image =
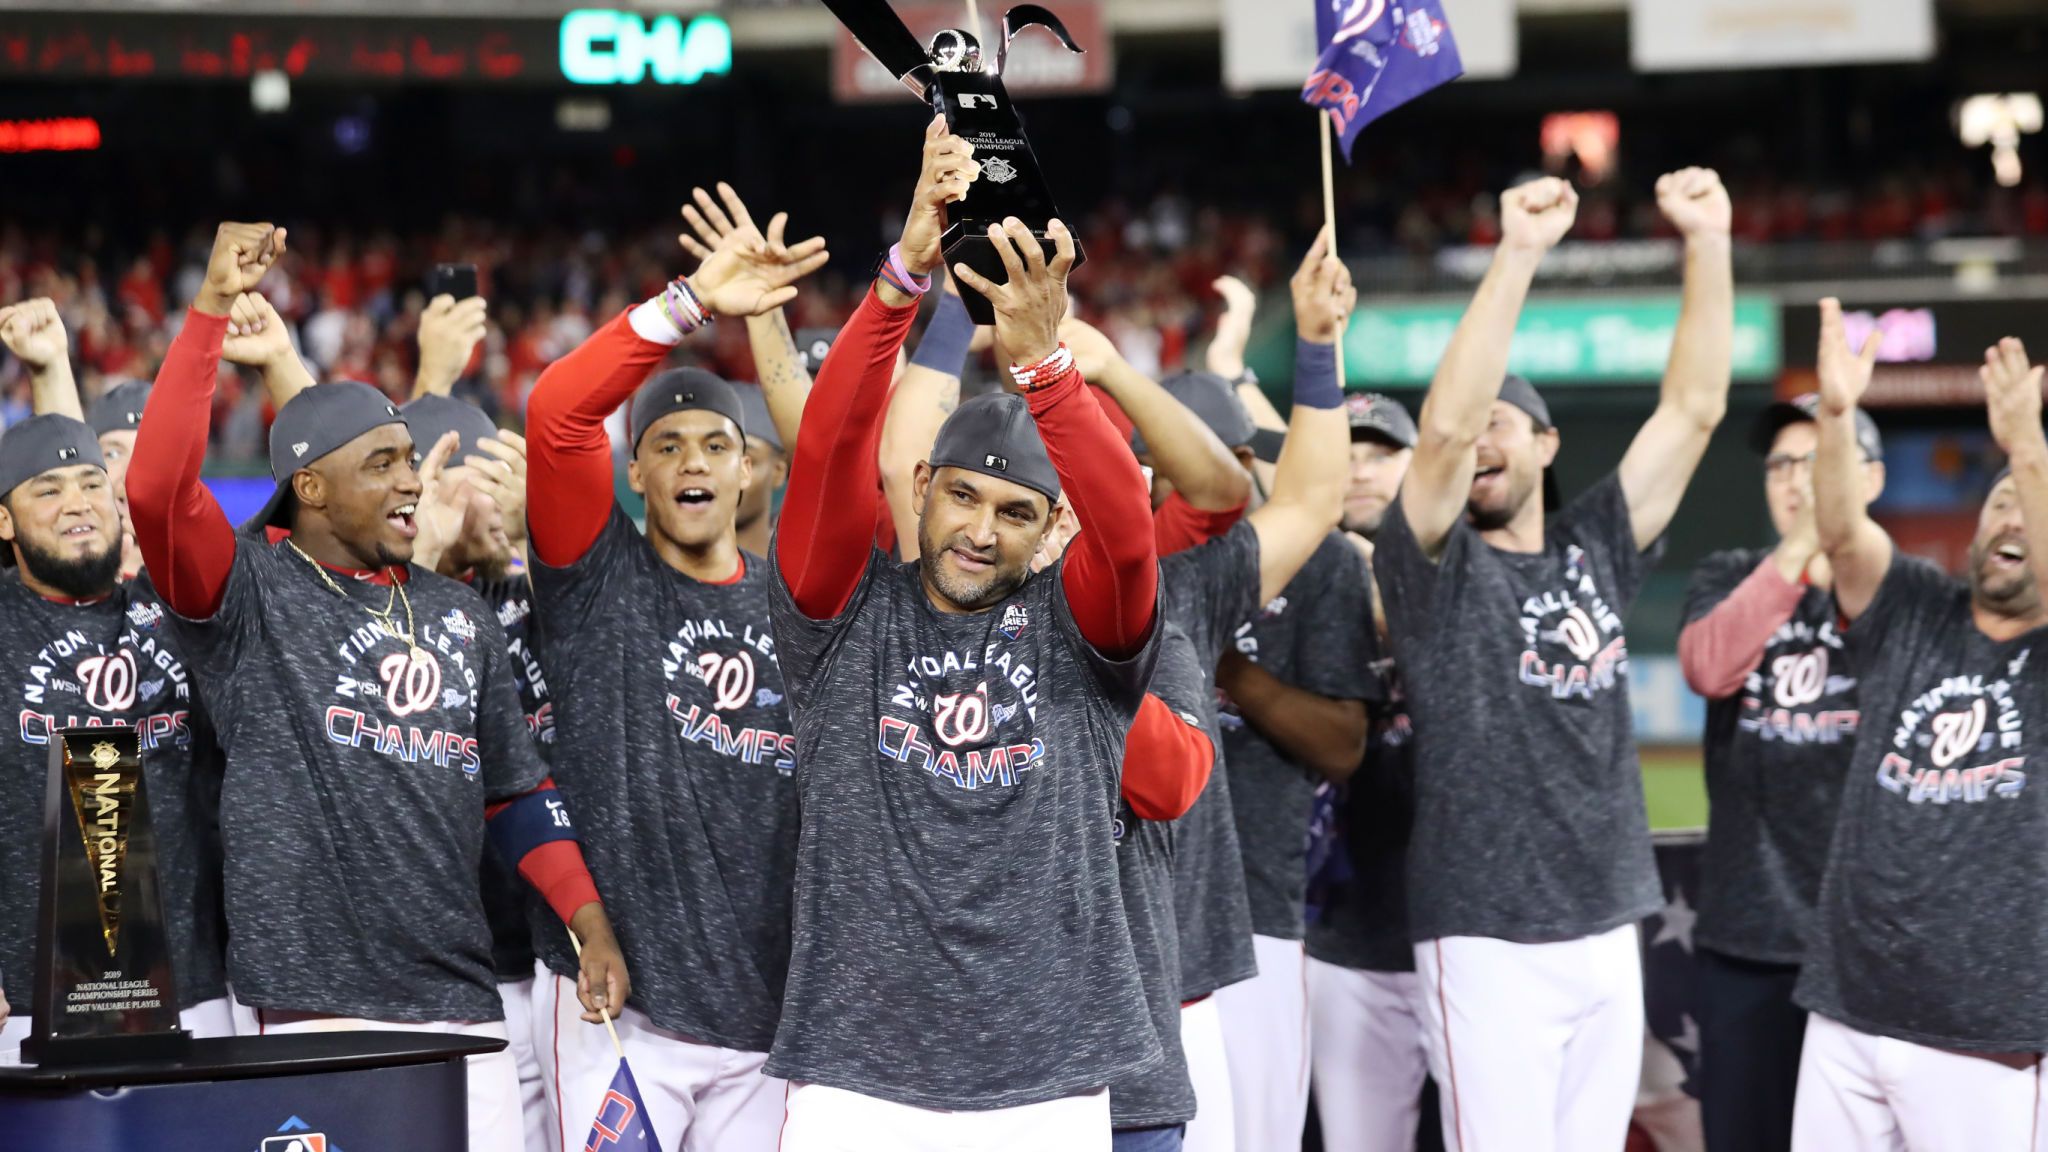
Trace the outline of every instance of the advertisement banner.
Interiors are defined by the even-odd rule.
[[[1679,313],[1680,299],[1676,293],[1606,298],[1579,298],[1531,301],[1524,309],[1510,349],[1509,369],[1537,383],[1614,384],[1652,382],[1662,378]],[[1347,379],[1353,387],[1419,387],[1428,384],[1466,306],[1460,299],[1441,303],[1361,306],[1353,316],[1345,340]],[[1781,368],[1779,317],[1777,303],[1765,295],[1739,294],[1736,301],[1733,375],[1737,381],[1770,381]]]
[[[1114,75],[1113,47],[1099,0],[1056,0],[1049,4],[1084,52],[1071,54],[1043,29],[1022,31],[1011,44],[1001,77],[1006,91],[1018,97],[1106,92]],[[841,102],[913,99],[906,86],[863,50],[843,25],[836,26],[832,58],[834,98]],[[965,10],[958,2],[916,3],[898,0],[891,6],[920,44],[928,44],[936,32],[965,25]],[[1001,36],[998,8],[992,8],[983,16],[981,29],[976,33],[986,62],[993,66]]]
[[[1976,374],[1986,349],[2005,336],[2019,336],[2031,349],[2048,348],[2048,300],[2011,297],[1930,299],[1920,298],[1867,299],[1845,294],[1843,301],[1845,330],[1856,347],[1874,330],[1880,342],[1878,364],[1863,404],[1869,408],[1982,406],[1984,393]],[[1780,395],[1791,396],[1817,387],[1813,374],[1818,338],[1818,308],[1813,301],[1787,302],[1782,313],[1786,372],[1779,386]]]
[[[1644,71],[1726,69],[1925,60],[1935,53],[1933,0],[1631,0],[1631,55],[1636,68]]]
[[[1314,70],[1319,53],[1316,31],[1316,4],[1332,5],[1340,16],[1368,4],[1353,0],[1222,0],[1220,17],[1225,87],[1235,92],[1268,89],[1300,90],[1303,78]],[[1517,67],[1518,47],[1514,0],[1440,0],[1445,20],[1454,29],[1466,79],[1512,76]]]

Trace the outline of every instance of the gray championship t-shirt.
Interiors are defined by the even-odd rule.
[[[1708,702],[1703,748],[1711,816],[1700,874],[1695,942],[1723,954],[1765,963],[1796,964],[1804,957],[1858,725],[1857,686],[1837,630],[1832,596],[1824,589],[1808,587],[1793,614],[1769,639],[1760,662],[1733,696]],[[1693,575],[1683,615],[1686,625],[1707,615],[1771,555],[1769,549],[1724,551],[1707,557]]]
[[[1282,592],[1236,628],[1235,649],[1287,684],[1330,699],[1364,700],[1371,692],[1370,649],[1364,640],[1372,627],[1371,602],[1363,558],[1341,533],[1331,532]],[[1220,724],[1254,933],[1292,941],[1303,938],[1309,828],[1316,792],[1323,779],[1315,770],[1292,759],[1238,714],[1235,704],[1221,700]]]
[[[531,644],[532,591],[524,573],[516,573],[499,580],[472,583],[488,610],[497,616],[507,642],[507,671],[513,678],[528,729],[543,760],[550,759],[554,739],[553,712],[546,680]],[[492,936],[493,967],[501,983],[531,979],[536,972],[529,904],[541,904],[549,928],[560,932],[560,921],[486,840],[479,890]]]
[[[1121,892],[1147,1008],[1164,1058],[1159,1063],[1110,1085],[1111,1127],[1121,1129],[1183,1124],[1195,1117],[1196,1101],[1180,1037],[1180,954],[1174,910],[1174,858],[1178,823],[1138,819],[1127,800],[1120,799],[1117,814],[1117,853]],[[1169,622],[1165,625],[1150,692],[1185,722],[1215,740],[1197,715],[1204,699],[1214,693],[1186,634]],[[1127,755],[1126,772],[1134,766]]]
[[[1196,711],[1217,753],[1209,781],[1191,809],[1175,822],[1174,865],[1176,920],[1180,939],[1182,1001],[1192,1001],[1257,974],[1250,913],[1218,717],[1214,670],[1236,628],[1258,610],[1259,546],[1256,530],[1242,520],[1227,533],[1202,545],[1161,558],[1166,618],[1189,636],[1206,687]]]
[[[183,657],[165,627],[166,613],[145,576],[129,583],[104,600],[87,605],[47,601],[10,573],[0,580],[0,698],[13,718],[0,733],[0,981],[15,1016],[25,1018],[31,1010],[33,961],[39,911],[44,808],[52,731],[75,727],[121,726],[137,728],[157,854],[157,870],[178,1004],[182,1008],[225,995],[213,793],[218,785],[218,756]]]
[[[208,621],[169,618],[189,657],[227,758],[219,818],[224,848],[229,977],[238,1000],[255,1007],[401,1022],[476,1022],[502,1019],[486,920],[477,894],[486,802],[527,792],[545,777],[506,665],[506,643],[494,613],[465,585],[412,566],[407,586],[417,652],[377,623],[391,589],[330,572],[347,597],[335,595],[311,564],[287,545],[240,537],[220,608]],[[408,621],[404,602],[390,598],[392,620],[401,633]]]
[[[790,973],[768,1075],[833,1086],[923,1108],[982,1110],[1029,1104],[1105,1087],[1163,1058],[1146,1007],[1120,895],[1114,829],[1125,736],[1153,672],[1161,628],[1129,660],[1111,661],[1082,639],[1063,590],[1063,563],[1033,577],[1001,604],[971,616],[941,614],[928,601],[916,568],[873,554],[846,609],[824,622],[803,616],[778,572],[773,585],[774,627],[798,732],[797,758],[803,810]]]
[[[1413,729],[1398,668],[1390,657],[1380,657],[1370,662],[1375,686],[1368,701],[1369,725],[1366,754],[1360,767],[1341,788],[1337,809],[1338,852],[1343,853],[1343,868],[1324,890],[1320,917],[1308,923],[1305,939],[1308,956],[1326,963],[1364,971],[1401,972],[1415,969],[1407,921],[1406,864],[1414,817]],[[1378,651],[1377,636],[1369,630],[1366,641]]]
[[[743,554],[741,576],[727,585],[699,582],[669,567],[618,507],[587,554],[570,568],[533,567],[539,624],[536,640],[559,700],[554,777],[584,835],[584,853],[633,976],[632,1003],[663,1028],[730,1049],[767,1051],[775,1035],[789,959],[791,898],[798,828],[793,732],[770,624],[766,561]],[[537,934],[536,945],[551,969],[572,979],[579,970],[565,932]]]
[[[1436,564],[1425,557],[1398,504],[1380,532],[1374,563],[1396,656],[1403,671],[1416,740],[1416,815],[1408,866],[1410,936],[1416,942],[1447,936],[1484,936],[1532,943],[1582,938],[1637,920],[1661,906],[1627,692],[1628,656],[1622,622],[1653,560],[1636,547],[1619,478],[1612,473],[1547,520],[1542,553],[1512,553],[1493,548],[1460,516]]]
[[[2031,753],[2048,721],[2048,684],[2039,665],[2048,658],[2048,630],[2036,629],[2003,644],[1986,637],[1973,622],[1968,586],[1919,559],[1897,554],[1874,599],[1846,631],[1865,723],[1855,749],[1820,897],[1820,912],[1795,995],[1799,1005],[1863,1031],[1936,1048],[2029,1053],[2048,1047],[2048,794]]]

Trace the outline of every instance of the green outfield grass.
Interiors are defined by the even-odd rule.
[[[1655,830],[1704,827],[1708,810],[1701,755],[1697,747],[1647,746],[1640,749],[1645,794],[1651,827]]]

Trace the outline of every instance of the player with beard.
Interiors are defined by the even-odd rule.
[[[15,1014],[0,1005],[0,1063],[15,1063],[30,1025],[28,1006],[41,876],[42,813],[51,733],[56,729],[107,724],[134,727],[139,733],[156,833],[158,867],[181,1023],[198,1037],[234,1034],[222,960],[217,857],[211,851],[211,795],[219,765],[181,651],[163,629],[164,610],[146,579],[121,584],[120,520],[110,480],[90,427],[68,416],[43,414],[8,429],[0,443],[0,562],[19,574],[0,582],[0,665],[10,676],[0,695],[17,721],[0,741],[0,988],[13,990]]]
[[[746,452],[749,434],[736,387],[704,371],[688,367],[650,376],[688,333],[713,321],[776,308],[795,296],[794,282],[826,262],[822,239],[786,246],[781,213],[761,232],[731,195],[733,224],[694,274],[620,315],[544,372],[530,399],[532,535],[539,652],[557,687],[557,781],[580,818],[608,831],[586,851],[636,979],[635,999],[618,1018],[618,1033],[636,1067],[656,1132],[687,1147],[771,1148],[782,1119],[783,1085],[760,1074],[778,1021],[790,946],[789,903],[798,829],[791,729],[770,625],[767,564],[737,546],[735,511],[757,476]],[[541,934],[535,1045],[554,1054],[549,1093],[565,1140],[597,1113],[618,1064],[608,1037],[573,1028],[573,957],[560,934]],[[645,536],[617,504],[605,418],[628,401],[628,483],[648,504]]]
[[[31,411],[36,415],[60,415],[88,421],[98,435],[101,453],[119,517],[123,577],[131,576],[141,568],[140,556],[135,553],[125,497],[125,473],[148,384],[133,380],[116,385],[96,401],[89,417],[84,413],[70,362],[68,336],[56,304],[47,298],[35,298],[0,309],[0,341],[22,364],[30,376]]]
[[[1408,933],[1404,880],[1414,807],[1414,771],[1406,696],[1379,620],[1370,621],[1356,642],[1368,653],[1371,682],[1366,690],[1369,727],[1364,758],[1331,798],[1332,863],[1311,881],[1312,913],[1306,931],[1312,1067],[1318,1116],[1325,1146],[1336,1152],[1411,1152],[1416,1147],[1423,1087],[1429,1071],[1421,1032],[1422,995]],[[1367,561],[1413,457],[1417,426],[1397,400],[1371,392],[1346,397],[1351,434],[1351,470],[1342,525]]]
[[[901,239],[883,258],[871,289],[835,342],[807,404],[776,544],[773,619],[792,699],[802,811],[789,985],[768,1071],[792,1080],[782,1146],[785,1150],[1109,1148],[1108,1084],[1161,1060],[1119,895],[1114,826],[1126,732],[1138,712],[1157,656],[1159,580],[1141,474],[1057,338],[1075,242],[1062,222],[1049,222],[1052,256],[1018,219],[987,229],[1007,276],[996,285],[961,265],[952,271],[994,304],[997,343],[1019,390],[967,400],[944,425],[917,475],[920,560],[894,565],[872,547],[880,438],[893,362],[941,255],[947,204],[964,198],[979,171],[970,145],[936,116],[926,128],[921,174]],[[1030,574],[1063,492],[1086,529],[1056,567]]]
[[[397,410],[367,384],[341,383],[304,389],[280,410],[271,430],[271,468],[279,487],[250,536],[239,536],[199,479],[221,348],[237,298],[254,287],[284,247],[285,233],[266,224],[221,225],[201,288],[167,357],[143,419],[131,476],[136,537],[217,724],[227,764],[221,802],[230,981],[265,1033],[393,1027],[506,1038],[477,885],[486,821],[500,849],[586,941],[581,979],[588,1020],[623,1004],[630,987],[610,925],[518,706],[498,622],[470,590],[412,562],[419,537],[440,547],[456,514],[437,500],[448,440],[416,471],[414,442]],[[473,1148],[516,1148],[523,1138],[513,1058],[504,1051],[470,1060],[469,1129]]]
[[[1712,171],[1688,169],[1659,178],[1657,202],[1684,240],[1682,305],[1658,403],[1615,471],[1561,510],[1550,508],[1548,468],[1561,442],[1543,400],[1526,381],[1505,375],[1511,336],[1538,263],[1572,225],[1577,195],[1562,179],[1538,179],[1502,194],[1503,239],[1437,370],[1424,403],[1411,469],[1375,543],[1374,567],[1415,730],[1416,815],[1408,859],[1408,917],[1425,1004],[1424,1034],[1448,1147],[1562,1152],[1622,1145],[1639,1075],[1644,1014],[1635,922],[1661,905],[1631,724],[1623,620],[1726,405],[1734,333],[1728,197]]]
[[[1935,1152],[2040,1147],[2044,1037],[2048,1039],[2048,869],[2039,850],[2048,836],[2048,805],[2030,754],[2048,704],[2033,652],[2048,621],[2040,590],[2048,565],[2048,495],[2048,441],[2042,433],[2042,369],[2030,366],[2020,341],[2008,338],[1987,351],[1981,374],[1992,435],[2009,459],[1980,510],[1966,582],[1901,552],[1867,513],[1868,476],[1853,411],[1870,381],[1879,339],[1873,332],[1859,355],[1846,341],[1838,302],[1822,301],[1817,455],[1813,480],[1816,526],[1856,673],[1862,717],[1795,999],[1810,1012],[1801,1056],[1791,1146],[1800,1152],[1905,1148]],[[1958,877],[1954,864],[1987,861],[1987,878]]]
[[[1858,727],[1856,681],[1849,666],[1815,522],[1813,481],[1819,396],[1811,393],[1767,407],[1751,430],[1750,446],[1763,456],[1768,510],[1780,538],[1775,548],[1720,551],[1701,561],[1688,592],[1678,653],[1687,682],[1709,702],[1704,744],[1711,816],[1700,870],[1694,954],[1699,973],[1700,1107],[1708,1146],[1718,1152],[1781,1152],[1789,1146],[1805,1014],[1792,999],[1813,922],[1828,850]],[[1883,486],[1882,444],[1875,423],[1860,409],[1855,416],[1864,505],[1876,499]]]

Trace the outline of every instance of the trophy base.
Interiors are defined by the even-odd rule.
[[[23,1063],[47,1067],[123,1063],[169,1061],[183,1058],[189,1051],[191,1035],[181,1027],[171,1031],[86,1037],[28,1037],[20,1044]]]
[[[955,219],[940,239],[949,273],[952,265],[962,263],[992,282],[999,284],[1007,282],[1009,275],[993,243],[986,234],[989,225],[998,221]],[[994,306],[981,294],[962,282],[956,285],[968,313],[977,325],[994,324]],[[1050,261],[1054,253],[1054,243],[1042,226],[1033,226],[1033,233],[1038,239],[1046,259]],[[1074,267],[1079,267],[1086,259],[1077,236],[1074,240]]]

